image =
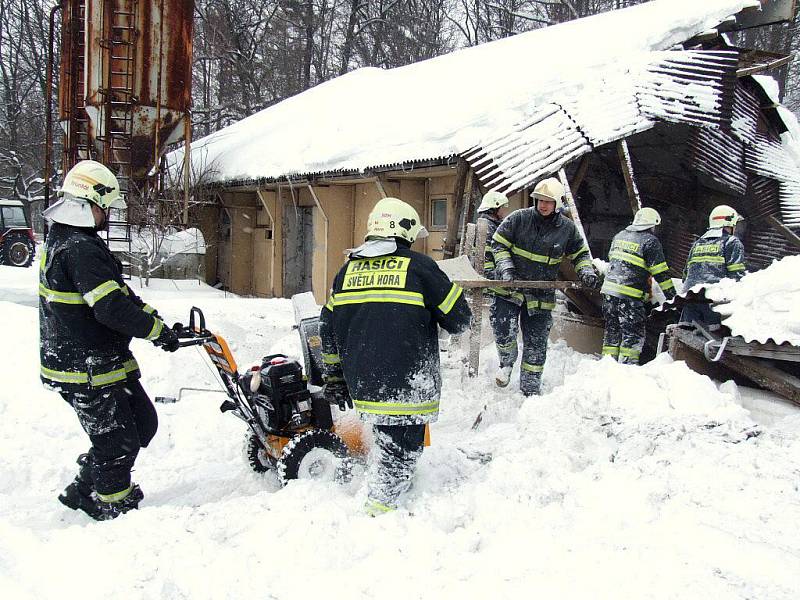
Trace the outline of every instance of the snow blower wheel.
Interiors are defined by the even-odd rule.
[[[315,479],[327,481],[332,481],[341,477],[341,471],[348,453],[347,447],[341,438],[328,430],[318,429],[311,429],[294,437],[284,448],[280,458],[277,462],[278,477],[282,485],[286,485],[292,479]]]
[[[263,447],[255,434],[251,433],[246,437],[245,444],[245,453],[247,461],[253,471],[257,473],[264,473],[275,467],[275,463]]]

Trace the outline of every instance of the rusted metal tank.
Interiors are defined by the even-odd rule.
[[[117,172],[123,186],[140,188],[166,146],[183,138],[188,125],[191,96],[191,76],[193,0],[64,0],[59,95],[60,117],[65,130],[64,169],[88,155],[103,162]]]

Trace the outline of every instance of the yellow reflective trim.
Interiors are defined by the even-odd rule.
[[[537,300],[531,300],[526,303],[526,308],[530,309],[553,310],[556,306],[555,303],[546,302]]]
[[[99,300],[116,290],[122,290],[118,283],[112,280],[110,280],[101,284],[92,290],[83,295],[83,298],[90,307],[95,305]]]
[[[365,413],[381,415],[381,414],[402,416],[403,415],[420,415],[436,413],[439,409],[439,400],[435,401],[423,403],[394,403],[354,400],[354,407],[360,411]]]
[[[496,344],[497,347],[501,350],[507,351],[517,347],[517,343],[516,338],[509,343],[507,344],[502,344],[498,342]]]
[[[643,258],[623,251],[616,250],[609,253],[609,259],[614,259],[629,263],[642,268],[647,269],[646,264]]]
[[[40,258],[40,272],[44,272],[45,270],[46,261],[47,253],[47,249],[48,248],[44,247]]]
[[[713,256],[715,255],[707,256],[701,256],[693,256],[688,262],[688,264],[705,263],[713,263],[717,264],[724,263],[725,261],[724,256]]]
[[[592,261],[587,259],[585,260],[580,261],[575,265],[574,269],[579,270],[584,267],[591,267],[592,265]]]
[[[559,264],[563,258],[563,255],[556,257],[548,257],[544,255],[536,254],[513,245],[511,252],[529,260],[546,264],[551,265]]]
[[[454,283],[451,288],[447,296],[438,307],[438,308],[443,314],[447,314],[451,311],[459,297],[461,296],[462,290],[459,286]]]
[[[142,308],[143,311],[148,314],[153,314],[156,310],[156,309],[146,303]],[[123,293],[125,293],[125,291],[123,288]]]
[[[663,262],[652,266],[648,269],[652,275],[657,275],[668,270],[668,266],[666,262]]]
[[[74,372],[58,371],[47,368],[42,365],[40,368],[40,372],[43,377],[50,380],[63,383],[86,384],[89,380],[88,373],[84,372]]]
[[[397,509],[393,507],[373,500],[368,499],[364,505],[364,510],[367,515],[373,517],[377,516],[381,514],[385,514],[396,510]]]
[[[511,254],[507,251],[499,251],[494,253],[495,259],[497,261],[499,261],[503,259],[511,259]]]
[[[672,280],[670,279],[669,279],[662,282],[659,282],[659,286],[662,290],[666,291],[666,290],[674,288],[674,284]]]
[[[325,304],[325,308],[329,310],[329,311],[333,311],[334,307],[334,300],[332,296],[327,300],[329,301]]]
[[[93,374],[90,378],[90,384],[94,387],[100,387],[125,380],[127,377],[128,373],[125,368],[121,368],[106,373],[98,374]]]
[[[640,351],[632,348],[620,347],[619,352],[619,356],[633,358],[639,358],[640,354]]]
[[[119,502],[123,500],[129,495],[133,488],[133,484],[126,489],[120,492],[109,494],[101,494],[97,492],[97,496],[101,501],[109,503],[114,503]]]
[[[150,332],[145,339],[149,340],[153,340],[158,338],[163,329],[164,325],[163,321],[157,318],[154,318],[154,323],[152,328]]]
[[[636,299],[640,299],[644,298],[646,294],[641,290],[632,287],[619,284],[606,280],[605,280],[602,287],[601,292],[617,292]]]
[[[744,264],[740,263],[736,263],[729,265],[726,267],[728,271],[733,272],[738,271],[745,270],[746,266]]]
[[[369,303],[395,303],[412,305],[425,307],[424,298],[421,293],[396,290],[370,290],[372,291],[346,292],[341,292],[334,295],[333,300],[335,307],[352,304]]]
[[[521,369],[526,371],[535,373],[539,373],[543,372],[543,365],[536,365],[528,363],[523,361],[521,364]]]
[[[322,355],[323,363],[328,365],[332,365],[339,364],[341,361],[339,354],[325,353],[323,351]]]
[[[488,288],[487,291],[491,292],[498,295],[505,296],[510,296],[511,294],[509,291],[503,288],[497,288],[491,287],[493,288]]]
[[[132,372],[139,369],[138,363],[135,359],[131,359],[124,362],[123,365],[123,369],[128,373]]]
[[[326,383],[343,382],[344,380],[342,377],[333,375],[325,375],[324,378],[324,382]]]
[[[39,285],[39,294],[45,301],[53,303],[59,303],[75,305],[82,305],[87,303],[82,295],[77,292],[62,292],[46,288],[41,282]]]
[[[604,355],[615,356],[615,357],[619,355],[620,349],[618,346],[603,346],[602,350],[602,354]]]
[[[492,238],[495,241],[509,248],[510,248],[513,244],[504,237],[497,232],[495,232]]]
[[[584,245],[577,252],[567,255],[570,260],[574,260],[576,258],[581,254],[585,252],[589,252],[589,250],[588,246]]]

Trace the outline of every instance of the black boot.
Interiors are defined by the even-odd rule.
[[[99,498],[97,494],[94,494],[94,503],[98,512],[98,516],[89,515],[98,520],[112,520],[125,513],[138,508],[139,503],[144,497],[143,493],[137,484],[132,484],[129,492],[121,499],[114,501],[105,501]]]
[[[97,519],[100,514],[99,509],[93,496],[93,482],[91,474],[91,460],[89,454],[84,453],[78,457],[77,463],[80,467],[79,473],[71,483],[59,494],[58,499],[62,504],[74,510],[81,510],[93,518]]]

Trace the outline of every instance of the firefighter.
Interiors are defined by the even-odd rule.
[[[719,205],[709,213],[709,229],[692,245],[684,271],[684,292],[699,285],[715,283],[725,278],[740,280],[745,274],[745,255],[743,243],[735,234],[737,224],[744,219],[735,209],[727,205]],[[711,309],[708,303],[687,303],[683,309],[679,325],[691,325],[695,322],[706,327],[711,331],[720,330],[722,317]]]
[[[46,387],[58,392],[74,410],[91,443],[89,451],[78,458],[79,474],[57,498],[74,511],[79,509],[98,520],[112,519],[138,506],[143,497],[140,487],[131,482],[131,471],[140,448],[148,445],[157,430],[157,415],[153,405],[139,382],[139,367],[128,347],[132,337],[148,339],[170,352],[178,348],[177,334],[166,326],[155,310],[135,295],[122,279],[121,265],[97,234],[106,224],[109,207],[124,207],[116,177],[107,167],[95,161],[85,160],[78,163],[67,173],[56,203],[43,213],[52,224],[41,257],[39,293],[41,352],[41,378]]]
[[[669,276],[662,246],[653,230],[662,222],[659,213],[653,208],[646,207],[637,211],[631,224],[613,238],[609,254],[609,264],[601,290],[603,297],[603,312],[605,320],[605,329],[602,353],[613,357],[621,363],[638,364],[645,337],[645,320],[652,276],[656,281],[668,300],[675,296],[674,284]]]
[[[489,191],[483,197],[478,210],[478,224],[482,218],[487,222],[487,232],[484,262],[484,276],[488,279],[495,280],[499,277],[495,272],[495,264],[493,251],[491,245],[493,235],[502,221],[508,214],[508,206],[509,200],[505,194],[495,191]],[[497,318],[495,297],[509,296],[512,290],[496,287],[498,288],[487,288],[486,293],[490,306],[490,322],[496,341],[502,333]]]
[[[496,264],[495,273],[503,280],[530,280],[553,281],[557,278],[561,261],[566,257],[571,260],[582,283],[591,288],[597,288],[599,277],[590,259],[589,250],[574,223],[561,213],[565,192],[564,186],[555,178],[548,178],[538,183],[534,189],[535,207],[515,211],[503,220],[491,240]],[[494,382],[501,387],[507,386],[518,354],[517,343],[517,330],[521,326],[523,341],[520,381],[520,389],[525,396],[540,395],[542,373],[546,357],[548,337],[552,322],[551,312],[555,306],[555,291],[551,289],[523,289],[495,299],[496,342],[500,359],[500,366]]]
[[[372,423],[375,445],[368,477],[368,496],[364,511],[373,516],[396,509],[399,496],[409,489],[416,463],[423,450],[425,425],[435,421],[438,415],[441,384],[439,361],[438,327],[456,335],[468,327],[471,314],[460,287],[452,283],[431,258],[409,249],[416,239],[428,235],[415,209],[397,198],[383,198],[368,216],[366,243],[350,252],[349,259],[335,277],[329,300],[321,312],[320,327],[325,375],[325,395],[331,403],[354,405],[362,420]]]

